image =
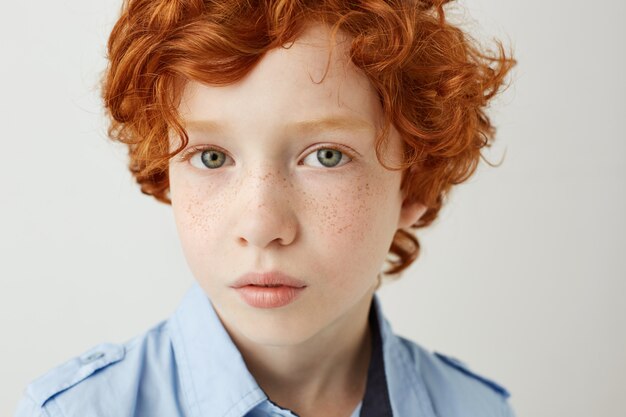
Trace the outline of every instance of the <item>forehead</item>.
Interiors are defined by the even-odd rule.
[[[333,40],[329,26],[311,23],[293,43],[269,51],[251,72],[235,84],[224,86],[211,86],[194,82],[188,83],[184,91],[179,110],[184,121],[216,120],[225,126],[244,128],[248,123],[256,129],[281,124],[297,123],[306,120],[324,119],[330,116],[359,119],[377,127],[380,123],[382,114],[378,95],[365,75],[350,62],[348,54],[351,39],[339,30]]]

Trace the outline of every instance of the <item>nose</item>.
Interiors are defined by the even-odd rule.
[[[239,246],[253,246],[259,248],[266,248],[272,246],[283,246],[291,244],[297,238],[299,226],[293,199],[293,194],[287,180],[274,171],[266,169],[255,174],[245,176],[238,193],[237,199],[240,207],[235,224],[235,237]]]

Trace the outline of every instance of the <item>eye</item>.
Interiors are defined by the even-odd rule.
[[[222,167],[229,158],[225,153],[219,150],[215,149],[198,149],[190,158],[190,162],[194,167],[202,169],[207,168],[212,169],[216,169]]]
[[[303,161],[306,165],[315,166],[320,166],[330,168],[341,166],[350,161],[349,157],[341,151],[336,149],[330,148],[321,148],[306,156]]]

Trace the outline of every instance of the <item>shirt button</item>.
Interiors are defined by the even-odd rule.
[[[102,352],[99,352],[99,351],[90,354],[82,359],[83,363],[89,363],[101,358],[105,356],[106,355]]]

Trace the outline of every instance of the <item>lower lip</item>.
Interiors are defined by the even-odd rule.
[[[276,308],[286,306],[295,300],[306,287],[297,288],[288,286],[268,287],[248,285],[236,289],[244,301],[251,306],[257,308]]]

